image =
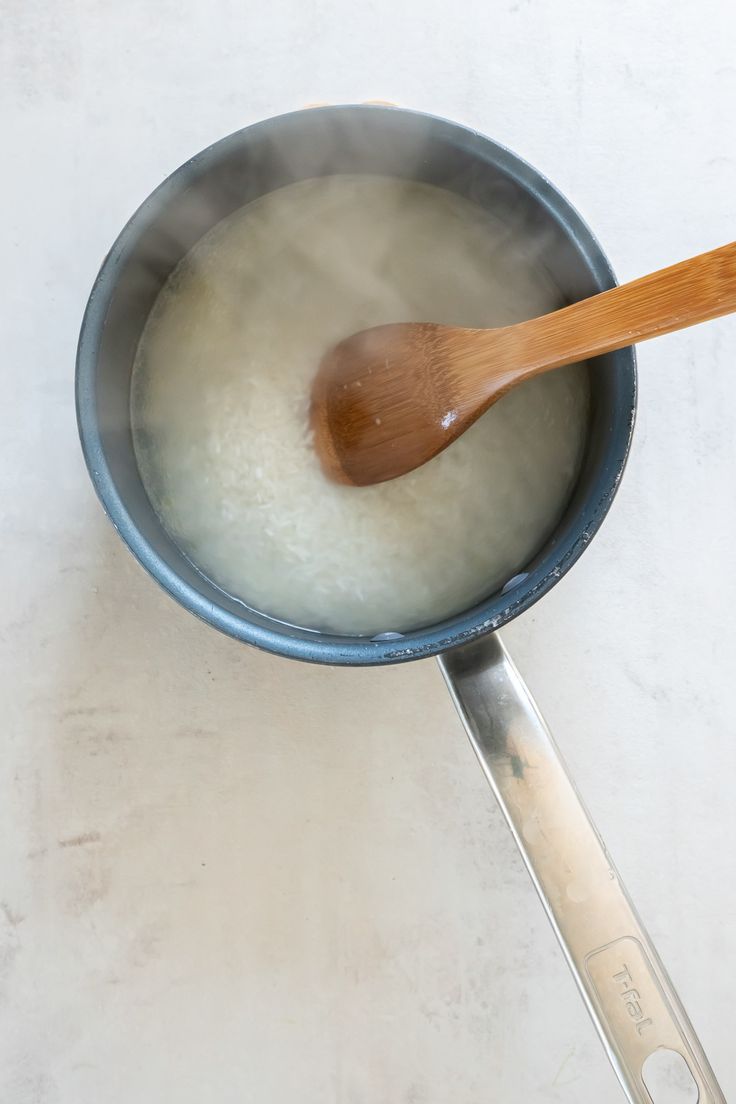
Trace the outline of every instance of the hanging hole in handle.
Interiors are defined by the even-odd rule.
[[[654,1104],[697,1104],[700,1097],[698,1086],[683,1055],[676,1051],[665,1048],[659,1048],[646,1058],[642,1067],[641,1076]]]

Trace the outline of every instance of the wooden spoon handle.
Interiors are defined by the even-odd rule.
[[[639,341],[680,329],[736,311],[736,241],[659,271],[513,328],[523,343],[523,359],[530,367],[523,374],[523,379],[545,370],[621,348]]]

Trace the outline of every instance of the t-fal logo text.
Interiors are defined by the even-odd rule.
[[[653,1026],[652,1018],[646,1018],[640,1002],[640,995],[634,984],[628,968],[624,962],[623,970],[613,975],[613,980],[619,987],[620,995],[639,1035],[642,1035],[646,1028]]]

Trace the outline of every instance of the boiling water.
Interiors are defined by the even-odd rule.
[[[132,407],[135,448],[145,488],[165,527],[199,569],[229,594],[275,618],[326,631],[367,634],[406,630],[463,610],[522,570],[555,526],[576,478],[587,426],[587,377],[581,367],[558,370],[513,390],[444,453],[410,475],[372,488],[351,488],[327,483],[312,448],[307,418],[310,384],[321,357],[331,344],[361,328],[394,321],[432,321],[469,326],[505,325],[556,308],[560,297],[520,231],[495,220],[460,196],[426,185],[380,177],[337,176],[290,185],[237,211],[202,238],[176,268],[160,294],[144,330],[134,367]]]

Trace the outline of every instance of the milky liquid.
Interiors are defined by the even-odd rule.
[[[339,176],[297,183],[270,194],[232,214],[201,239],[176,268],[160,294],[143,333],[133,371],[132,412],[136,454],[145,488],[165,527],[198,568],[224,590],[250,606],[282,620],[325,631],[366,634],[401,631],[455,614],[502,586],[528,563],[558,521],[577,475],[587,429],[588,379],[580,366],[554,371],[509,393],[451,447],[422,468],[395,481],[368,488],[339,487],[325,480],[311,444],[307,413],[311,380],[327,347],[360,328],[396,321],[434,321],[471,327],[513,323],[560,306],[558,293],[523,235],[456,195],[427,185],[379,177]]]

